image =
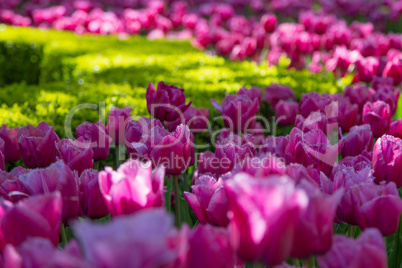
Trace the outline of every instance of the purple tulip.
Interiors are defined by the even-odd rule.
[[[398,138],[388,135],[384,135],[377,140],[374,146],[373,153],[372,164],[374,171],[374,177],[376,178],[376,182],[386,181],[389,182],[394,182],[398,188],[402,187],[402,179],[401,175],[402,169],[402,140]]]
[[[248,89],[244,86],[238,90],[237,95],[247,95],[251,100],[258,99],[259,104],[261,102],[262,90],[258,87],[252,87]]]
[[[174,227],[173,220],[164,209],[153,209],[142,211],[133,215],[116,218],[112,221],[106,224],[93,223],[89,222],[77,222],[73,228],[77,238],[81,245],[87,261],[91,267],[102,267],[106,268],[119,267],[131,267],[135,268],[146,267],[180,267],[183,256],[186,252],[187,247],[185,230],[181,234]]]
[[[4,151],[5,161],[10,162],[14,162],[18,161],[21,157],[21,155],[18,143],[18,137],[17,137],[20,127],[16,127],[11,129],[6,125],[2,125],[0,128],[0,138],[4,140],[5,143],[4,147]]]
[[[103,196],[106,205],[111,215],[115,216],[133,213],[146,208],[161,207],[164,205],[165,201],[163,193],[163,188],[165,171],[163,167],[159,167],[153,172],[151,167],[151,163],[143,163],[137,160],[128,160],[115,171],[110,167],[106,167],[105,170],[99,173],[99,181],[100,191]]]
[[[184,192],[184,197],[191,207],[200,223],[204,224],[207,223],[217,226],[226,227],[229,222],[227,216],[228,208],[228,204],[226,196],[223,185],[222,179],[217,180],[213,177],[208,175],[202,175],[195,180],[195,184],[191,188],[192,192]]]
[[[335,192],[332,196],[328,196],[321,191],[317,186],[302,180],[298,187],[306,191],[309,197],[309,202],[306,210],[302,215],[299,222],[296,226],[292,248],[291,255],[294,258],[308,258],[309,256],[326,253],[331,248],[333,232],[333,221],[335,217],[338,202],[339,202],[342,196],[342,191]]]
[[[78,244],[75,240],[71,240],[67,246],[62,249],[56,247],[47,239],[39,237],[35,237],[33,238],[29,238],[16,248],[10,244],[5,247],[3,254],[4,262],[7,267],[21,268],[29,266],[30,267],[76,267],[89,268],[89,266],[83,261]]]
[[[125,142],[124,138],[125,136],[125,129],[128,122],[133,120],[132,119],[130,113],[133,109],[129,107],[123,108],[112,107],[114,108],[111,108],[106,128],[106,132],[112,139],[114,144],[124,144]]]
[[[55,143],[59,141],[59,137],[57,135],[54,131],[53,127],[51,127],[45,122],[40,122],[37,127],[30,125],[25,126],[20,128],[18,134],[18,141],[21,154],[23,162],[28,168],[47,167],[52,163],[56,161],[57,152]]]
[[[152,148],[150,155],[152,162],[154,166],[164,165],[166,168],[166,173],[172,175],[177,175],[181,173],[185,170],[190,166],[194,164],[195,158],[194,147],[193,142],[194,138],[188,127],[184,125],[179,125],[173,133],[170,133],[161,138],[159,142],[156,146]]]
[[[363,111],[363,107],[366,103],[371,101],[375,93],[375,91],[371,88],[369,88],[363,85],[350,85],[345,88],[344,93],[345,97],[349,98],[350,102],[353,104],[357,104],[359,107],[359,111]]]
[[[82,137],[85,141],[90,143],[90,147],[93,152],[93,157],[94,161],[98,161],[106,159],[109,155],[110,149],[111,138],[107,135],[105,127],[100,120],[96,123],[84,122],[76,128],[77,139],[78,138]]]
[[[27,173],[30,171],[20,167],[16,167],[9,173],[0,170],[0,195],[5,199],[15,203],[22,199],[27,197],[28,193],[26,189],[19,179],[19,176]]]
[[[313,112],[319,111],[324,112],[324,107],[329,103],[321,97],[318,93],[314,92],[309,92],[311,93],[307,93],[303,94],[301,99],[299,103],[299,111],[302,116],[306,118]]]
[[[286,175],[293,179],[297,186],[298,185],[304,181],[306,181],[311,184],[314,185],[319,186],[320,184],[320,173],[316,168],[315,170],[312,166],[306,167],[300,164],[292,163],[286,166]]]
[[[342,140],[337,144],[331,145],[326,135],[320,129],[314,129],[304,134],[299,128],[293,128],[289,135],[289,143],[286,148],[286,155],[291,162],[299,163],[305,166],[313,165],[314,167],[328,175],[330,174],[339,153],[344,145]]]
[[[364,105],[363,112],[363,123],[370,125],[374,135],[374,137],[379,137],[388,132],[389,130],[391,119],[391,113],[390,106],[386,103],[382,101],[377,101],[373,103],[368,102]]]
[[[35,169],[26,174],[20,176],[19,179],[27,190],[28,194],[32,195],[45,194],[60,191],[63,203],[63,221],[65,222],[71,219],[74,219],[78,217],[79,209],[79,194],[77,178],[76,176],[70,168],[60,160],[45,169]]]
[[[378,72],[380,63],[378,59],[374,57],[366,57],[368,58],[363,58],[358,60],[355,64],[356,68],[360,81],[362,81],[368,83],[372,81],[374,74],[375,76]]]
[[[161,121],[173,121],[179,118],[179,116],[187,110],[191,105],[192,101],[187,104],[186,105],[185,100],[184,89],[177,87],[173,85],[167,85],[162,81],[157,84],[157,91],[152,82],[148,86],[146,94],[147,105],[149,113],[155,118]]]
[[[402,119],[398,119],[398,120],[391,121],[390,128],[388,134],[398,138],[402,138]]]
[[[70,169],[78,172],[79,176],[84,170],[93,168],[93,152],[90,148],[90,144],[85,141],[83,137],[79,137],[78,139],[74,141],[69,139],[63,139],[58,142],[56,146],[59,156]]]
[[[260,151],[260,152],[265,153],[270,153],[276,156],[277,157],[284,159],[287,161],[286,154],[286,148],[289,142],[289,138],[288,137],[280,136],[274,137],[276,136],[268,136],[262,141],[262,145]]]
[[[260,103],[258,99],[250,99],[249,95],[243,94],[238,95],[226,95],[222,102],[220,106],[215,99],[211,99],[211,102],[214,108],[219,111],[224,118],[224,123],[225,127],[230,129],[236,132],[243,132],[249,129],[254,127],[256,122],[256,115],[259,109]]]
[[[300,114],[296,116],[295,123],[295,127],[296,127],[306,133],[314,129],[318,129],[325,133],[329,132],[331,132],[327,130],[330,125],[326,116],[322,112],[316,111],[316,112],[309,113],[311,114],[306,118],[305,118],[301,115]]]
[[[265,92],[264,101],[265,101],[271,104],[271,107],[275,107],[277,103],[281,100],[286,101],[296,101],[296,97],[293,91],[290,87],[283,85],[278,84],[274,84],[265,88]]]
[[[7,201],[3,201],[3,206],[5,209],[5,213],[1,220],[1,230],[7,243],[14,246],[18,246],[30,237],[39,237],[48,238],[54,246],[57,246],[59,241],[59,234],[61,222],[62,204],[62,200],[60,194],[56,192],[51,194],[35,196],[13,205]]]
[[[79,179],[80,198],[81,208],[81,214],[88,217],[92,219],[99,219],[107,216],[109,212],[107,208],[101,192],[98,177],[98,171],[93,169],[88,169],[83,171]]]
[[[335,104],[335,106],[338,110],[336,115],[335,116],[340,127],[341,127],[342,131],[347,132],[354,126],[358,124],[360,120],[359,111],[358,105],[355,104],[351,104],[348,98],[341,97],[338,101],[339,102]]]
[[[295,123],[296,116],[298,111],[298,103],[296,102],[292,102],[280,100],[276,105],[275,108],[276,119],[279,125],[294,125]]]
[[[244,173],[239,173],[225,183],[225,189],[229,205],[229,230],[232,247],[236,252],[238,256],[246,261],[252,262],[260,260],[267,265],[278,265],[288,257],[292,249],[295,229],[303,212],[306,210],[308,203],[308,197],[304,191],[295,189],[294,184],[291,179],[285,176],[281,177],[273,176],[265,180],[256,180],[252,177]]]
[[[341,152],[343,158],[350,156],[355,156],[359,155],[364,151],[370,152],[373,147],[373,134],[370,125],[364,124],[366,125],[355,126],[351,128],[347,136],[342,138],[344,141],[344,145]]]
[[[209,120],[208,121],[209,115],[209,110],[207,109],[197,109],[194,107],[190,106],[182,115],[183,116],[171,122],[165,122],[165,124],[167,128],[170,132],[173,132],[176,128],[178,125],[183,124],[187,125],[190,130],[194,133],[202,132],[206,129],[208,128]]]
[[[367,229],[355,240],[342,235],[335,235],[333,239],[333,243],[330,251],[324,256],[318,256],[317,259],[319,267],[325,268],[336,267],[366,267],[387,268],[387,257],[385,243],[383,238],[380,233],[375,229]]]
[[[389,105],[391,110],[391,114],[394,114],[396,110],[400,94],[400,90],[396,89],[392,86],[391,86],[383,85],[385,86],[381,86],[377,87],[377,90],[373,97],[373,102],[379,100],[383,101]]]
[[[276,26],[277,22],[277,19],[275,15],[271,14],[266,14],[262,16],[260,22],[261,24],[264,28],[267,33],[271,33],[275,31]]]
[[[189,249],[187,257],[188,259],[188,267],[196,268],[213,267],[235,267],[235,255],[230,245],[228,231],[222,228],[218,228],[208,225],[198,225],[191,233],[189,237]]]

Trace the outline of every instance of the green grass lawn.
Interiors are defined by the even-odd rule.
[[[184,88],[187,98],[192,99],[196,108],[205,107],[214,112],[209,100],[214,98],[220,101],[226,93],[234,93],[242,86],[256,86],[263,87],[275,83],[281,83],[291,86],[299,98],[303,92],[315,91],[320,92],[336,92],[343,89],[348,79],[335,80],[332,74],[326,73],[314,74],[304,71],[286,70],[287,60],[283,59],[279,67],[267,67],[266,63],[258,65],[251,62],[233,62],[221,57],[209,55],[192,47],[188,41],[174,41],[164,40],[148,41],[145,37],[137,36],[122,40],[115,36],[84,35],[79,37],[73,33],[0,25],[0,124],[7,124],[11,127],[44,121],[54,126],[59,135],[64,136],[63,129],[65,117],[73,107],[81,103],[105,104],[106,112],[113,106],[129,106],[133,108],[133,116],[147,116],[145,97],[145,91],[149,82],[157,83],[162,80],[169,84]],[[74,116],[73,127],[84,121],[95,121],[99,118],[98,111],[86,109],[80,111]]]

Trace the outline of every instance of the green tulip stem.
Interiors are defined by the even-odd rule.
[[[179,228],[181,224],[180,219],[180,201],[179,190],[178,175],[174,175],[173,177],[175,201],[175,206],[176,224],[178,228]]]
[[[350,225],[348,225],[348,229],[347,233],[348,231],[348,236],[351,238],[355,238],[356,228],[356,226]]]
[[[69,243],[68,242],[66,234],[66,230],[65,230],[66,228],[64,224],[62,224],[61,227],[60,231],[61,235],[62,243],[63,241],[63,246],[65,246]]]
[[[315,267],[315,258],[313,257],[311,257],[307,259],[303,259],[302,261],[302,265],[311,268]]]

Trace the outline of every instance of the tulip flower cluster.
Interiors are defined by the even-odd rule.
[[[317,73],[324,69],[343,76],[351,71],[356,74],[355,81],[370,82],[374,76],[391,77],[395,86],[402,82],[402,36],[398,34],[385,34],[375,31],[374,25],[378,25],[388,19],[399,19],[402,9],[401,1],[372,1],[368,4],[361,0],[348,1],[344,4],[334,0],[321,0],[321,12],[313,12],[313,1],[277,0],[268,1],[258,0],[225,1],[225,4],[200,1],[164,1],[160,0],[146,1],[121,1],[61,0],[51,1],[54,5],[50,5],[50,1],[28,1],[15,0],[0,2],[0,22],[22,26],[32,25],[43,28],[74,31],[79,34],[87,33],[100,34],[118,34],[122,36],[144,34],[150,39],[170,38],[175,39],[190,39],[194,46],[201,49],[212,49],[220,55],[229,57],[233,60],[251,59],[257,61],[268,51],[267,59],[269,64],[277,64],[282,55],[288,57],[291,61],[289,68],[306,69]],[[355,21],[349,25],[344,19],[337,19],[333,12],[354,16],[366,14],[373,22],[362,23]],[[280,22],[274,14],[275,11],[286,16],[293,17],[293,22]],[[277,109],[281,110],[294,109],[283,102]],[[247,17],[243,15],[245,10],[253,10],[252,16]],[[158,91],[153,98],[163,98]],[[22,6],[22,10],[18,10],[16,6]]]
[[[19,166],[0,171],[0,264],[11,267],[244,267],[247,262],[276,267],[290,267],[289,260],[295,261],[311,259],[321,267],[387,267],[385,236],[392,237],[401,226],[402,202],[397,189],[402,187],[400,172],[402,164],[402,121],[392,119],[397,109],[399,90],[386,79],[377,77],[370,85],[358,84],[346,87],[343,93],[332,94],[304,93],[299,101],[290,87],[274,84],[263,89],[242,87],[236,94],[225,96],[221,103],[213,99],[211,104],[221,115],[221,123],[226,127],[214,133],[208,133],[208,110],[195,108],[192,101],[186,101],[184,89],[160,81],[156,88],[150,82],[145,97],[151,118],[143,117],[133,120],[130,107],[111,109],[106,126],[100,121],[96,123],[84,122],[76,128],[77,139],[60,139],[51,126],[44,122],[35,127],[30,125],[12,129],[5,125],[0,128],[0,168],[6,169],[5,163],[23,163],[25,167]],[[276,129],[259,112],[261,102],[266,102],[276,114],[276,123],[289,129],[288,136],[265,136],[265,129]],[[124,163],[97,169],[98,164],[109,158],[109,153],[124,148],[130,157]],[[200,131],[211,134],[215,148],[211,151],[198,147],[197,140]],[[347,227],[347,236],[337,229]],[[66,229],[72,230],[73,236],[67,237]],[[172,209],[176,215],[175,221],[169,213]],[[399,247],[399,237],[392,242]],[[91,221],[102,218],[103,224]]]

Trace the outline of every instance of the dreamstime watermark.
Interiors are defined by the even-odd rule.
[[[259,144],[253,143],[256,137],[276,136],[279,123],[284,117],[269,120],[265,117],[258,115],[247,117],[240,107],[236,111],[236,117],[225,115],[220,115],[210,119],[203,115],[192,115],[189,119],[179,108],[166,104],[157,104],[152,107],[152,114],[158,114],[169,113],[171,117],[176,118],[173,123],[177,125],[183,124],[185,127],[177,128],[172,134],[160,128],[160,124],[153,120],[138,120],[136,126],[136,142],[129,142],[126,136],[126,129],[131,118],[127,118],[122,115],[113,115],[108,118],[109,134],[113,140],[119,140],[119,143],[109,143],[104,135],[95,135],[98,139],[85,142],[76,141],[75,145],[84,148],[104,148],[109,145],[111,147],[125,147],[131,156],[136,157],[146,155],[147,150],[155,149],[169,151],[161,156],[154,165],[165,164],[179,166],[189,166],[192,160],[183,159],[183,154],[177,154],[174,150],[183,150],[183,146],[187,148],[191,147],[198,151],[204,150],[212,147],[221,148],[228,146],[228,142],[240,148],[246,143],[251,144],[257,151],[265,147],[265,143]],[[298,142],[302,143],[304,149],[312,157],[329,165],[333,166],[341,148],[337,131],[339,127],[338,123],[339,107],[337,101],[333,101],[322,110],[304,119],[302,126],[298,126],[301,130],[301,137]],[[77,112],[87,109],[98,111],[100,121],[106,125],[106,106],[104,102],[97,103],[86,103],[75,106],[66,116],[64,127],[67,138],[75,140],[73,134],[72,121]],[[305,141],[304,137],[310,128],[317,128],[317,124],[325,124],[325,132],[327,140],[317,140],[316,144]],[[227,159],[223,158],[215,158],[208,163],[217,168],[224,168],[231,165],[234,160],[238,165],[241,161],[234,156]],[[214,130],[213,126],[218,122],[224,122],[225,128]],[[125,160],[125,153],[118,155],[119,160]],[[203,138],[193,138],[201,134]],[[230,129],[237,129],[234,134]],[[228,151],[228,155],[236,153]],[[256,166],[261,166],[261,163],[256,163]],[[195,163],[199,162],[196,156]],[[261,127],[257,127],[257,121]]]

